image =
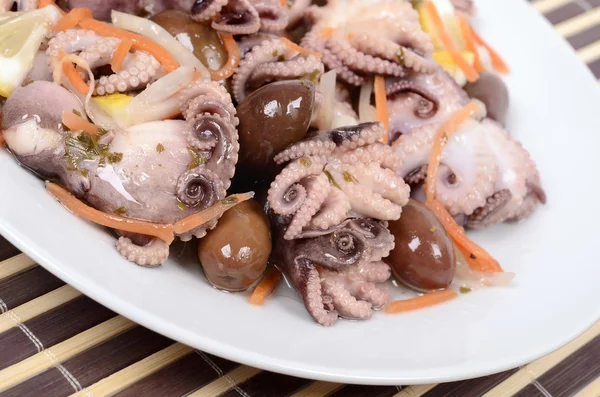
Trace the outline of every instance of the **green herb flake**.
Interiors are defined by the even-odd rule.
[[[303,166],[308,167],[312,165],[312,161],[308,157],[304,157],[299,160],[299,161]]]
[[[73,113],[78,116],[81,117],[82,117],[82,115],[78,110],[74,109],[73,108],[72,113]]]
[[[238,198],[234,196],[229,196],[231,197],[226,197],[225,199],[221,200],[221,204],[226,205],[235,204],[238,202]]]
[[[285,56],[283,55],[279,55],[277,59],[280,63],[281,62],[285,61]]]
[[[459,289],[460,293],[464,294],[469,293],[473,290],[472,289],[467,287],[461,286]]]
[[[304,76],[304,79],[308,80],[313,83],[315,84],[318,83],[320,75],[321,74],[319,70],[317,68],[310,73]]]
[[[435,233],[437,231],[437,227],[436,226],[432,226],[429,230],[431,231],[429,232]]]
[[[273,57],[275,58],[279,56],[279,54],[277,50],[274,50],[272,54]]]
[[[99,136],[103,136],[108,133],[108,130],[105,129],[101,127],[98,127],[98,134]]]
[[[178,202],[177,205],[182,211],[186,211],[188,208],[189,207],[185,204],[181,202]]]
[[[159,153],[161,153],[165,150],[164,146],[160,143],[158,143],[156,147],[156,151]]]
[[[123,153],[117,152],[113,153],[109,153],[107,156],[109,163],[114,164],[114,163],[118,163],[122,160],[123,156]]]
[[[359,183],[357,179],[350,173],[348,171],[344,171],[343,173],[343,177],[345,181],[350,183],[354,183],[358,184]]]
[[[127,209],[124,207],[120,207],[115,210],[114,211],[115,214],[119,215],[123,215],[127,213]]]
[[[396,56],[398,60],[401,65],[404,65],[405,61],[404,49],[401,45],[400,47],[396,55]]]
[[[87,160],[98,161],[99,165],[103,165],[107,162],[112,164],[120,162],[123,158],[123,154],[110,152],[108,145],[99,143],[99,137],[85,132],[83,132],[78,135],[69,135],[65,140],[65,156],[72,167],[79,170],[81,161]]]
[[[188,152],[192,158],[192,160],[188,165],[188,169],[190,170],[195,168],[205,163],[207,160],[206,158],[202,157],[190,147],[187,148]]]
[[[325,170],[323,172],[325,173],[329,180],[330,184],[336,187],[341,190],[341,188],[335,180],[333,176],[329,171]]]

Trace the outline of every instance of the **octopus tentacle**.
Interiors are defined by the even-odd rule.
[[[346,288],[344,284],[340,280],[327,278],[321,282],[323,291],[323,293],[331,297],[333,301],[333,304],[340,316],[350,319],[366,319],[370,317],[372,313],[372,305],[370,302],[362,301],[358,301]]]
[[[59,32],[49,41],[47,50],[46,50],[49,60],[51,69],[57,61],[61,51],[68,54],[82,51],[87,47],[93,44],[101,38],[91,30],[79,29],[67,29],[67,30]]]
[[[293,26],[297,23],[302,19],[306,9],[310,6],[312,0],[294,0],[292,5],[289,11],[289,22],[288,26]]]
[[[302,272],[302,279],[305,280],[299,291],[303,299],[306,308],[310,315],[321,325],[328,326],[334,325],[338,318],[338,313],[335,311],[330,311],[326,310],[322,292],[321,279],[317,270],[313,267],[302,266],[301,270],[298,272]],[[329,296],[327,304],[333,306],[333,297]]]
[[[122,40],[111,37],[98,37],[98,39],[88,46],[86,46],[84,50],[80,52],[79,57],[87,62],[90,68],[94,69],[100,66],[107,65],[112,58],[114,53]]]
[[[331,188],[331,187],[325,174],[320,174],[317,176],[313,176],[304,179],[300,182],[306,189],[307,195],[303,205],[295,214],[292,219],[284,236],[285,239],[290,240],[298,237],[301,233],[303,228],[309,224],[312,218],[318,211],[327,197]]]
[[[276,164],[280,164],[307,156],[327,156],[331,154],[336,147],[335,143],[328,140],[322,137],[318,137],[313,139],[303,141],[293,144],[286,149],[275,156],[274,160]]]
[[[345,167],[345,173],[343,177],[346,182],[356,183],[366,187],[373,192],[378,194],[396,204],[402,206],[406,205],[410,196],[410,187],[390,169],[382,168],[375,162],[365,163]]]
[[[327,43],[327,48],[331,51],[332,55],[338,58],[347,60],[354,68],[364,72],[382,75],[400,76],[404,76],[404,69],[402,65],[392,62],[393,61],[379,59],[360,51],[353,47],[346,41],[330,39]]]
[[[200,166],[187,171],[178,178],[175,193],[179,201],[188,206],[198,207],[202,209],[209,207],[226,196],[226,191],[223,182],[216,173],[205,167]]]
[[[396,204],[379,194],[369,190],[364,189],[362,185],[351,182],[346,182],[342,179],[337,182],[350,201],[353,211],[365,217],[386,220],[394,220],[399,218],[401,213],[401,209],[400,205]]]
[[[365,281],[362,275],[358,274],[357,275],[347,276],[346,279],[345,286],[349,293],[359,299],[369,302],[372,306],[373,309],[381,309],[389,300],[390,296],[389,292],[385,286],[378,286],[371,282]]]
[[[218,222],[219,218],[216,218],[190,231],[177,236],[181,241],[185,242],[190,241],[194,237],[198,239],[204,238],[209,231],[215,228]]]
[[[321,208],[313,218],[310,224],[311,229],[317,229],[326,230],[333,226],[340,224],[343,220],[347,218],[348,213],[351,209],[350,203],[347,197],[338,189],[332,189],[329,195],[326,199]]]
[[[403,92],[417,94],[423,99],[418,102],[418,106],[414,110],[414,116],[424,119],[434,116],[438,111],[440,104],[439,99],[431,92],[424,87],[410,80],[396,80],[386,84],[386,93],[389,97]]]
[[[325,164],[324,160],[311,160],[311,164],[304,162],[300,161],[293,162],[284,168],[271,184],[268,194],[268,200],[273,211],[278,214],[283,215],[289,215],[295,213],[305,201],[307,197],[307,193],[305,187],[296,183],[307,177],[320,174]]]
[[[359,265],[356,271],[362,275],[366,281],[373,283],[382,283],[388,280],[391,276],[391,269],[385,262],[381,261],[370,261]]]
[[[261,30],[268,32],[278,32],[284,30],[287,26],[289,22],[289,14],[286,6],[282,5],[281,1],[277,0],[250,0],[250,2],[258,14],[261,24]]]
[[[103,76],[98,80],[95,90],[96,95],[100,95],[111,94],[115,92],[124,92],[135,89],[142,88],[156,80],[159,76],[159,72],[161,68],[160,63],[151,55],[141,51],[128,55],[124,63],[123,68],[120,72],[107,76]]]
[[[193,6],[192,4],[191,13],[192,19],[199,21],[206,21],[210,20],[219,13],[224,6],[228,3],[228,0],[195,0]]]
[[[332,141],[336,143],[337,146],[336,151],[338,154],[364,146],[372,144],[379,140],[384,135],[385,131],[382,123],[377,122],[375,123],[364,123],[359,125],[336,128],[329,133]]]
[[[153,238],[148,244],[141,246],[134,244],[131,239],[124,237],[120,237],[117,242],[116,247],[119,253],[128,260],[141,266],[150,267],[155,267],[160,265],[165,262],[169,254],[169,245],[163,241],[157,238]]]
[[[261,28],[261,23],[259,15],[256,9],[252,6],[248,0],[229,0],[225,6],[221,10],[220,16],[218,18],[214,19],[211,25],[213,29],[238,35],[239,34],[252,34],[257,32]]]
[[[251,74],[248,80],[249,85],[255,87],[260,87],[266,83],[276,80],[286,80],[307,78],[313,80],[317,80],[324,71],[324,67],[320,60],[312,55],[299,55],[289,60],[278,62],[269,62],[258,65]]]
[[[376,142],[371,145],[357,148],[344,153],[339,156],[339,159],[342,163],[351,165],[358,163],[365,163],[376,162],[384,168],[395,170],[399,167],[401,160],[395,156],[390,146]]]
[[[479,228],[485,228],[504,221],[506,217],[502,210],[510,200],[512,196],[511,190],[504,189],[495,193],[491,196],[487,198],[485,205],[476,209],[471,215],[467,217],[466,224],[467,227],[476,229]]]

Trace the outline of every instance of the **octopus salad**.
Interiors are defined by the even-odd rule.
[[[491,255],[467,236],[468,231],[526,219],[546,201],[538,169],[528,152],[508,130],[509,93],[502,79],[510,70],[499,54],[471,26],[477,12],[472,0],[148,0],[122,1],[62,0],[0,0],[0,147],[45,183],[46,191],[76,216],[106,227],[115,237],[116,251],[138,266],[157,267],[166,262],[174,239],[197,242],[197,256],[209,284],[228,292],[250,291],[250,303],[261,306],[279,284],[294,287],[314,321],[328,327],[340,319],[369,319],[378,309],[390,315],[440,304],[477,288],[506,285],[512,278]],[[416,292],[414,298],[392,301],[393,288],[407,288]]]

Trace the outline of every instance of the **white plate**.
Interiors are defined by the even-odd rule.
[[[600,318],[600,268],[597,239],[600,211],[589,207],[599,195],[589,171],[600,169],[600,92],[598,84],[569,47],[540,16],[524,0],[479,1],[478,31],[507,59],[513,71],[507,81],[513,98],[510,113],[511,132],[524,143],[538,163],[549,200],[548,205],[523,224],[497,227],[473,236],[494,254],[507,270],[518,273],[512,286],[472,292],[442,306],[395,317],[379,313],[367,322],[339,321],[332,329],[315,325],[298,300],[283,295],[269,300],[264,307],[251,307],[242,296],[215,291],[204,280],[197,264],[184,265],[173,251],[171,261],[158,269],[143,269],[127,262],[116,253],[112,236],[70,214],[44,192],[42,183],[17,165],[4,150],[0,155],[0,233],[46,268],[93,299],[151,329],[199,349],[246,364],[292,375],[339,382],[371,384],[411,384],[459,380],[505,370],[529,362],[572,340]]]

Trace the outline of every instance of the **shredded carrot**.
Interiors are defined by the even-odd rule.
[[[460,253],[471,269],[481,272],[491,271],[486,264],[483,263],[477,260],[471,253],[467,252],[467,250],[462,247],[456,247]]]
[[[214,81],[219,81],[224,80],[230,77],[236,71],[241,59],[241,53],[239,48],[235,40],[231,34],[220,34],[224,45],[227,51],[228,55],[228,59],[226,63],[219,70],[210,70],[211,79]]]
[[[277,268],[273,267],[269,271],[265,276],[261,282],[256,286],[250,298],[250,303],[254,305],[260,305],[264,304],[265,299],[273,292],[277,285],[281,277],[281,272]]]
[[[456,65],[462,70],[469,82],[476,81],[479,77],[479,75],[475,69],[470,65],[458,51],[452,39],[445,29],[444,25],[435,5],[430,1],[428,1],[425,6],[428,14],[433,23],[433,27],[447,52],[448,52]]]
[[[76,90],[81,93],[84,94],[88,93],[89,87],[87,83],[85,82],[71,62],[66,62],[62,63],[63,71],[65,75],[73,85]]]
[[[320,59],[323,56],[319,53],[305,48],[298,45],[287,38],[283,37],[280,37],[280,40],[288,47],[292,50],[300,53],[305,54],[312,55]]]
[[[97,126],[80,116],[76,114],[71,111],[63,111],[62,118],[62,123],[68,128],[72,131],[84,131],[90,134],[95,135],[99,134],[99,130]]]
[[[88,8],[73,8],[69,13],[65,15],[59,22],[52,27],[52,31],[62,31],[73,28],[79,24],[83,19],[92,18],[92,11]]]
[[[157,224],[123,217],[113,214],[104,213],[93,208],[85,204],[59,185],[51,182],[46,182],[46,188],[49,193],[60,202],[63,206],[76,215],[82,218],[100,225],[124,231],[156,237],[164,241],[169,244],[174,240],[173,226],[168,224]]]
[[[124,61],[127,55],[131,51],[132,44],[131,40],[127,39],[122,39],[120,43],[115,52],[111,61],[111,69],[116,73],[120,72],[122,69]]]
[[[490,56],[492,64],[497,71],[503,74],[507,74],[510,73],[510,69],[499,54],[488,44],[473,30],[471,30],[474,41],[478,44],[484,47],[488,52]]]
[[[430,153],[429,163],[427,172],[425,192],[428,200],[434,200],[435,183],[437,176],[443,150],[447,141],[458,128],[462,122],[479,110],[479,106],[475,102],[471,102],[456,113],[439,128],[433,143],[433,147]]]
[[[501,272],[503,271],[498,262],[486,251],[470,239],[467,236],[463,228],[458,225],[443,205],[443,204],[436,200],[428,200],[424,203],[438,218],[453,241],[460,249],[464,256],[480,263],[475,269],[481,271],[483,268],[486,271]],[[468,261],[470,265],[472,263]]]
[[[380,75],[376,75],[374,79],[374,87],[376,110],[377,118],[384,126],[384,134],[381,141],[385,144],[388,144],[389,140],[389,114],[388,110],[387,97],[385,87],[385,78]]]
[[[457,297],[459,295],[456,291],[449,289],[432,292],[410,299],[393,301],[387,304],[385,310],[386,314],[395,314],[429,307],[446,302]]]
[[[152,55],[166,68],[169,73],[180,67],[178,63],[166,49],[150,39],[145,37],[90,18],[82,20],[79,24],[80,28],[91,30],[101,36],[108,37],[115,37],[121,39],[129,39],[132,43],[133,48],[145,51]]]
[[[173,229],[175,233],[182,234],[194,229],[220,216],[225,212],[241,202],[251,199],[254,195],[253,191],[248,193],[238,194],[231,195],[211,206],[197,213],[180,220],[174,224]]]
[[[287,0],[280,0],[280,3],[282,7],[286,7],[287,5]]]
[[[458,17],[463,38],[464,38],[467,50],[473,53],[474,57],[474,67],[476,71],[480,73],[484,71],[484,67],[481,61],[478,50],[477,45],[473,37],[472,29],[467,20],[466,16],[461,13]]]
[[[320,32],[320,36],[323,38],[330,38],[333,36],[334,30],[333,28],[329,27],[324,27]]]

